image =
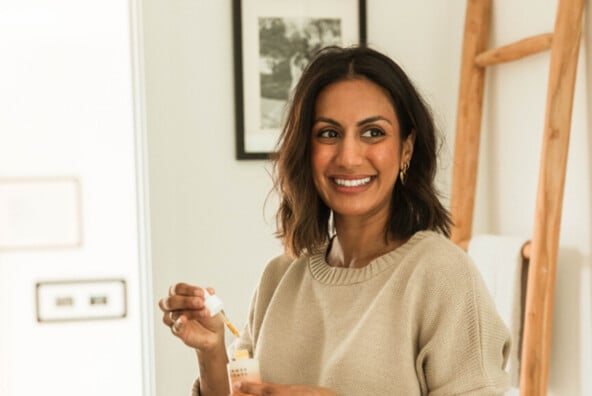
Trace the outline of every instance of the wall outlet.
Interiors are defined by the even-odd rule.
[[[40,282],[36,284],[37,318],[39,322],[72,321],[95,319],[111,319],[124,318],[127,313],[126,281],[121,279],[110,279],[108,280],[81,280]]]

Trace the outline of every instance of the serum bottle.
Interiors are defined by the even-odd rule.
[[[227,364],[227,368],[230,388],[233,389],[233,384],[240,381],[261,382],[259,367],[259,363],[257,359],[251,358],[247,350],[237,350],[234,354],[233,359]]]

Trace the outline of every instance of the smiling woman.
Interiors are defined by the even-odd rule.
[[[322,90],[316,101],[314,122],[312,131],[311,154],[314,184],[323,202],[332,209],[336,226],[345,221],[363,224],[378,219],[374,223],[382,227],[390,212],[390,202],[401,165],[410,161],[413,147],[414,133],[409,134],[403,143],[400,138],[399,125],[396,114],[388,95],[382,88],[369,80],[360,78],[335,82]]]
[[[277,232],[287,252],[271,261],[265,269],[251,303],[248,321],[230,351],[245,350],[258,361],[262,381],[229,383],[222,318],[210,315],[205,305],[203,288],[178,283],[160,303],[164,323],[186,344],[196,349],[201,373],[192,394],[211,395],[243,394],[252,395],[394,395],[461,394],[482,395],[503,394],[510,382],[504,369],[509,349],[509,333],[499,316],[478,271],[465,253],[448,239],[450,216],[439,201],[434,185],[437,140],[430,112],[404,72],[387,56],[366,47],[330,47],[319,52],[305,69],[293,95],[275,161],[275,186],[280,198]]]
[[[321,182],[312,168],[317,157],[309,158],[304,149],[314,152],[321,143],[335,142],[341,153],[337,161],[348,161],[350,146],[349,142],[356,134],[347,135],[342,123],[347,122],[358,128],[360,147],[367,147],[368,152],[378,151],[371,142],[392,141],[377,146],[392,150],[384,161],[392,161],[392,173],[404,176],[399,181],[395,176],[385,188],[390,188],[389,207],[380,223],[385,226],[383,233],[388,240],[389,234],[401,240],[411,237],[415,232],[426,229],[437,231],[449,236],[449,215],[439,200],[434,184],[437,166],[437,138],[431,113],[403,70],[385,55],[364,47],[339,50],[335,47],[329,47],[320,53],[306,70],[296,89],[284,129],[280,138],[282,143],[276,161],[276,186],[283,198],[278,214],[280,236],[285,236],[286,247],[292,255],[297,256],[304,250],[311,251],[322,246],[330,233],[329,220],[332,208],[325,203],[315,184]],[[386,174],[382,173],[375,184],[381,184]],[[351,168],[344,173],[353,173]],[[315,131],[325,133],[319,136]],[[373,173],[365,176],[379,176]],[[375,136],[385,134],[382,138]]]

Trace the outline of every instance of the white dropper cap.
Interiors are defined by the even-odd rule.
[[[214,316],[223,310],[223,303],[221,299],[217,296],[215,295],[211,295],[205,288],[203,289],[204,293],[204,298],[205,296],[204,303],[205,307],[210,311],[210,316]]]

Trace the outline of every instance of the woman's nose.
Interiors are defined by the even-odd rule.
[[[358,140],[352,137],[346,137],[338,144],[338,151],[336,157],[336,161],[337,165],[348,168],[356,167],[362,163],[363,154],[363,150],[362,146]]]

